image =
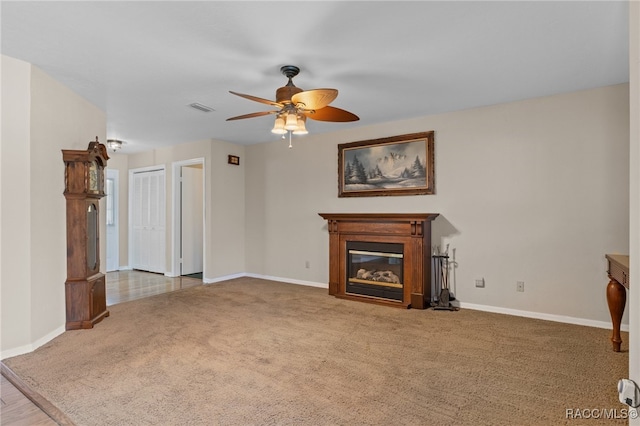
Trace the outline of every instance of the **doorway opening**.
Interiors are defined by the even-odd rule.
[[[183,276],[201,279],[206,276],[205,271],[205,252],[206,248],[205,239],[205,170],[203,157],[173,163],[173,181],[175,198],[173,196],[173,236],[172,259],[172,276]]]

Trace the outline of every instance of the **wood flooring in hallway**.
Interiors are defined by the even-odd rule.
[[[108,272],[106,275],[106,288],[107,306],[169,292],[203,284],[203,280],[190,277],[178,277],[172,278],[159,274],[130,270],[128,271],[122,271]]]

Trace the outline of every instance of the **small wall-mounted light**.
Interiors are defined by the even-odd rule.
[[[240,159],[238,156],[232,155],[228,155],[228,163],[234,165],[239,165],[240,163]]]

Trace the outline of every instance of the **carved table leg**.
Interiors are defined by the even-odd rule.
[[[606,293],[608,305],[610,312],[613,326],[613,330],[611,339],[613,346],[613,350],[616,352],[620,352],[621,341],[620,330],[620,326],[626,303],[626,291],[623,285],[622,285],[612,278],[607,286]]]

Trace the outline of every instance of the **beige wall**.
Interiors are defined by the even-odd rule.
[[[630,70],[630,157],[629,161],[631,170],[630,179],[630,271],[640,271],[640,2],[629,2],[629,8],[630,48],[629,52]],[[638,289],[640,285],[640,274],[631,272],[630,277],[630,285],[631,289],[628,293],[628,303],[630,331],[629,352],[629,378],[640,384],[640,293]],[[630,421],[630,424],[640,425],[640,419],[636,418]]]
[[[166,271],[170,274],[172,261],[172,246],[173,216],[172,212],[173,192],[173,176],[172,163],[204,157],[205,187],[205,250],[204,277],[205,281],[214,281],[218,278],[245,272],[245,199],[244,195],[245,177],[243,161],[244,147],[221,141],[211,140],[203,140],[136,154],[127,155],[127,161],[111,165],[115,168],[123,167],[119,176],[128,175],[129,170],[153,166],[164,166],[166,174]],[[241,156],[241,166],[227,165],[227,158],[229,154]],[[121,247],[127,243],[128,237],[122,237],[122,228],[127,229],[126,221],[121,221]],[[122,193],[128,193],[128,189]]]
[[[30,100],[31,64],[2,55],[1,60],[2,119],[0,153],[0,283],[1,322],[0,350],[4,351],[8,348],[27,347],[31,342],[32,307],[31,302],[31,233],[30,218],[31,204],[29,195],[31,174],[30,159]]]
[[[627,253],[629,249],[629,165],[629,133],[628,84],[608,87],[336,132],[329,135],[313,135],[313,123],[309,123],[310,135],[295,140],[291,150],[283,142],[255,145],[246,148],[247,271],[256,274],[326,284],[328,279],[328,233],[319,212],[425,212],[441,214],[434,224],[434,243],[451,246],[457,264],[452,277],[454,294],[469,307],[487,307],[577,318],[605,325],[610,320],[604,292],[607,281],[604,253]],[[400,197],[337,198],[337,144],[435,129],[436,195]],[[486,288],[474,288],[476,278],[485,278]],[[516,292],[516,281],[525,281],[525,293]]]
[[[2,102],[3,108],[2,175],[2,286],[3,305],[2,318],[3,331],[1,347],[3,357],[12,351],[23,352],[47,341],[64,330],[65,316],[66,242],[66,211],[64,195],[64,166],[61,149],[85,149],[97,135],[102,142],[106,139],[106,114],[34,66],[2,56]],[[20,111],[18,120],[14,121],[4,115],[8,105],[12,110],[16,104]],[[104,270],[105,241],[101,243],[101,263]],[[25,114],[27,98],[29,107]]]
[[[31,101],[31,209],[32,305],[36,310],[38,320],[33,323],[32,330],[33,336],[41,336],[51,331],[51,321],[42,320],[48,318],[64,325],[65,313],[60,307],[65,305],[64,283],[66,279],[66,204],[64,196],[64,166],[61,149],[87,149],[88,144],[97,136],[100,141],[106,141],[106,114],[96,107],[44,73],[38,67],[33,67]],[[100,245],[101,271],[105,272],[106,239],[101,238]],[[105,235],[106,229],[102,219],[100,235]],[[101,200],[102,209],[105,201]]]

